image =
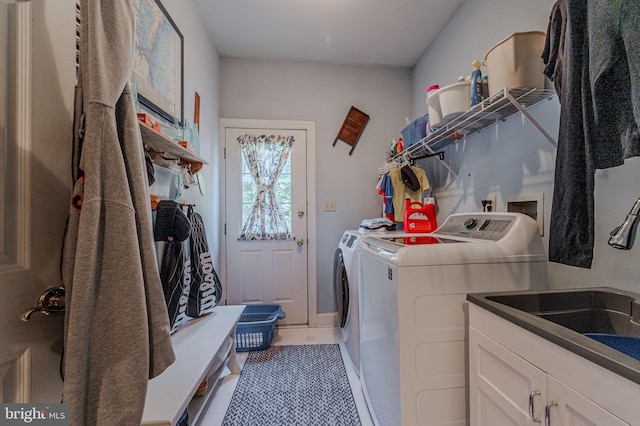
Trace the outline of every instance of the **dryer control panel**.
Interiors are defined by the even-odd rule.
[[[471,213],[467,214],[457,214],[449,216],[445,222],[435,232],[436,234],[493,241],[497,241],[503,238],[509,231],[517,220],[517,216],[508,214],[498,213]]]
[[[353,248],[358,238],[356,235],[346,232],[345,232],[342,238],[341,242],[348,248]]]

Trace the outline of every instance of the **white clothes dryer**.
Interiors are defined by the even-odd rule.
[[[546,257],[536,222],[527,216],[516,213],[453,214],[432,234],[408,240],[404,237],[367,235],[360,242],[360,329],[361,381],[366,401],[375,424],[383,426],[408,426],[430,424],[466,425],[468,414],[466,391],[468,384],[466,369],[466,294],[473,292],[546,288]]]
[[[393,237],[409,244],[419,242],[424,234],[409,234],[402,231],[390,231],[386,232],[363,234],[358,230],[348,230],[344,232],[334,255],[334,286],[339,323],[342,333],[342,337],[351,361],[357,374],[360,375],[360,321],[359,316],[360,306],[359,287],[360,283],[359,276],[359,261],[358,244],[361,239],[368,235],[374,235],[382,237]]]
[[[342,335],[346,348],[356,372],[359,374],[360,365],[359,319],[358,272],[359,267],[358,256],[358,242],[363,236],[358,230],[346,230],[343,235],[334,256],[334,284],[339,321],[342,331]]]

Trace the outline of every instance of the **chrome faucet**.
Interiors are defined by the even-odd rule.
[[[615,248],[627,250],[631,248],[633,244],[635,236],[637,222],[640,212],[640,197],[634,204],[622,225],[617,227],[611,232],[611,236],[608,242],[609,245]]]

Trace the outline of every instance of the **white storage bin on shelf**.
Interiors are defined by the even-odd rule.
[[[440,125],[450,121],[470,109],[470,82],[462,80],[446,86],[438,90],[438,94],[442,118]]]
[[[544,64],[541,57],[546,37],[545,33],[540,31],[531,31],[529,32],[521,32],[512,34],[492,47],[485,56],[485,64],[487,68],[489,92],[494,93],[504,87],[511,89],[517,88],[544,89],[545,85]]]

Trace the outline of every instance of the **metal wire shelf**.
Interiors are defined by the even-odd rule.
[[[439,127],[428,136],[410,146],[396,157],[412,159],[428,154],[432,154],[441,149],[453,143],[494,124],[504,120],[519,112],[526,116],[536,127],[553,145],[557,146],[556,141],[537,122],[526,110],[531,107],[543,101],[551,99],[555,94],[555,90],[522,88],[516,89],[509,89],[505,88],[458,116],[451,117],[440,123]]]

